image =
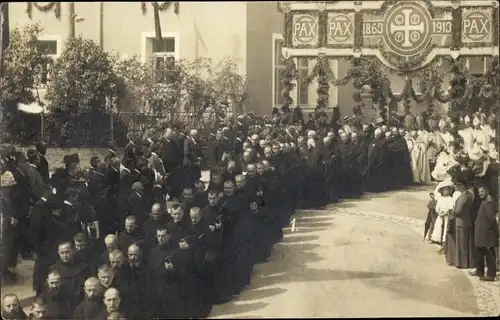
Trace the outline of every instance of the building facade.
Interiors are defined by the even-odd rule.
[[[311,72],[321,55],[329,60],[331,72],[338,79],[346,76],[349,66],[346,57],[359,56],[369,56],[378,58],[383,73],[390,79],[392,92],[399,96],[405,85],[406,79],[397,75],[395,71],[407,70],[406,75],[412,78],[413,88],[418,96],[420,78],[412,70],[419,70],[435,58],[443,56],[464,57],[470,73],[477,75],[483,74],[491,62],[492,57],[498,58],[498,2],[477,0],[451,1],[431,1],[427,0],[405,1],[279,1],[284,14],[284,35],[275,35],[276,47],[281,46],[284,56],[293,58],[300,73]],[[342,116],[352,114],[354,87],[349,83],[338,87],[330,86],[328,107],[337,109]],[[302,86],[299,79],[296,88],[291,95],[298,97],[298,103],[315,104],[317,83],[312,83],[308,89]],[[446,94],[450,79],[450,67],[444,60],[440,67],[444,76],[442,86]],[[415,113],[425,110],[426,106],[413,103],[410,112]],[[438,104],[435,109],[440,113],[446,110]],[[402,102],[398,107],[398,113],[402,114],[404,109]],[[283,64],[278,62],[273,68],[284,69]],[[375,115],[371,110],[363,110],[366,117],[367,113]]]
[[[22,27],[27,24],[38,23],[43,27],[43,33],[40,39],[44,44],[46,52],[55,59],[61,54],[65,40],[70,36],[71,28],[75,27],[75,34],[80,34],[99,43],[104,50],[118,53],[122,58],[136,56],[145,62],[154,56],[159,59],[167,57],[191,60],[204,57],[212,59],[215,63],[228,56],[237,64],[240,73],[247,75],[251,97],[247,109],[253,111],[258,115],[270,114],[272,107],[280,107],[283,101],[281,94],[281,73],[284,69],[282,49],[284,42],[284,17],[276,2],[180,2],[178,14],[174,12],[173,5],[160,13],[163,41],[162,45],[154,45],[155,32],[152,3],[146,3],[146,12],[142,13],[142,2],[73,2],[75,17],[71,17],[71,3],[60,3],[60,17],[56,17],[54,10],[46,11],[38,9],[51,3],[45,2],[35,3],[31,7],[31,15],[27,14],[28,2],[11,2],[9,10],[10,27]],[[315,80],[307,86],[299,79],[294,90],[290,93],[296,105],[301,105],[306,111],[315,109],[317,95],[317,84]],[[342,115],[352,115],[352,95],[355,91],[351,83],[344,86],[330,88],[330,107],[338,107]],[[315,63],[315,59],[297,58],[296,63],[300,77],[304,77],[312,72]],[[347,59],[338,58],[330,61],[331,68],[335,76],[339,78],[344,76],[348,69]],[[483,73],[490,59],[478,57],[469,59],[470,71]],[[404,79],[388,72],[394,94],[400,92],[404,85]],[[423,110],[426,106],[413,105],[412,112]],[[445,77],[443,87],[447,88],[449,77]],[[44,91],[43,87],[38,91],[43,100]],[[418,79],[414,79],[414,88],[418,88]],[[449,68],[443,63],[443,73]]]
[[[74,2],[74,17],[70,3],[60,3],[60,14],[57,18],[53,10],[44,11],[39,9],[51,4],[46,2],[32,3],[30,16],[27,11],[29,6],[27,2],[11,2],[9,10],[10,27],[22,27],[28,24],[39,23],[44,31],[40,38],[48,54],[55,59],[61,54],[65,41],[70,35],[73,26],[76,35],[80,34],[100,44],[105,51],[116,52],[123,58],[136,56],[145,62],[152,57],[163,58],[170,56],[176,59],[194,60],[198,58],[210,58],[216,63],[226,57],[231,58],[236,64],[240,73],[247,74],[251,98],[247,109],[261,115],[271,112],[270,97],[273,96],[272,87],[274,57],[273,52],[273,34],[282,33],[283,23],[282,14],[278,11],[276,2],[179,2],[179,11],[175,14],[173,4],[160,13],[162,35],[165,39],[161,45],[154,45],[155,31],[152,3],[146,2],[146,12],[143,13],[141,2]]]

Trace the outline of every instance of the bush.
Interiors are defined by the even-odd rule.
[[[80,37],[70,38],[66,41],[63,52],[52,68],[52,80],[48,87],[46,98],[49,104],[49,110],[55,115],[48,119],[46,126],[50,141],[62,146],[101,146],[108,145],[111,136],[110,131],[109,110],[107,100],[117,95],[117,78],[114,68],[115,60],[113,56],[106,52],[93,41]]]
[[[17,107],[19,103],[29,104],[37,101],[37,93],[35,89],[39,82],[42,69],[49,61],[42,51],[38,39],[38,38],[43,29],[37,24],[25,26],[23,30],[14,27],[10,32],[10,43],[4,54],[4,72],[2,80],[2,89],[0,92],[0,100],[2,107],[2,118],[0,126],[0,130],[2,141],[7,142],[27,144],[31,144],[34,140],[39,139],[40,116],[19,112]]]
[[[213,69],[211,60],[202,58],[192,61],[181,60],[179,61],[167,60],[163,63],[156,63],[154,60],[142,65],[135,57],[118,62],[115,69],[118,79],[118,105],[130,104],[143,115],[147,122],[141,124],[145,130],[154,127],[161,130],[171,123],[183,123],[187,125],[207,128],[214,125],[214,121],[207,121],[214,114],[228,113],[231,102],[237,111],[243,112],[248,96],[246,78],[237,73],[235,64],[228,59],[223,60]]]

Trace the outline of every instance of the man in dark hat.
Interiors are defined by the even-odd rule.
[[[33,288],[36,293],[40,295],[45,277],[48,271],[48,267],[56,261],[55,249],[59,240],[60,232],[59,224],[55,222],[54,216],[60,216],[62,208],[62,200],[50,191],[48,191],[33,205],[30,223],[28,230],[28,235],[30,242],[34,247],[35,256],[36,254],[33,276]]]
[[[480,281],[494,281],[497,273],[496,258],[496,248],[498,247],[499,239],[499,226],[495,215],[497,210],[495,207],[495,203],[489,193],[488,188],[484,185],[480,185],[478,188],[478,194],[482,201],[481,202],[474,225],[474,242],[477,252],[476,271],[471,275],[480,277]],[[486,262],[487,272],[485,277],[485,260]]]
[[[28,160],[25,164],[20,164],[20,168],[23,173],[27,178],[30,186],[31,196],[34,201],[38,201],[43,195],[47,189],[47,187],[44,183],[41,175],[37,168],[38,168],[40,160],[37,150],[31,149],[27,151]]]
[[[374,133],[375,135],[368,147],[368,155],[365,179],[367,192],[379,192],[386,191],[387,187],[387,170],[388,148],[387,142],[380,128],[376,128]]]
[[[38,142],[34,145],[38,153],[39,159],[39,163],[37,168],[41,175],[44,183],[47,184],[49,183],[50,174],[49,171],[49,164],[46,158],[47,147],[45,143],[43,142]]]

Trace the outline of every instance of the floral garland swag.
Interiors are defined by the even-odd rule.
[[[336,79],[335,76],[331,70],[329,60],[327,56],[323,55],[319,55],[317,62],[313,69],[311,74],[304,79],[304,84],[308,85],[315,79],[317,80],[318,84],[317,92],[318,96],[317,101],[317,109],[325,108],[328,104],[329,100],[329,93],[330,83],[334,84]]]
[[[291,98],[290,93],[295,87],[297,85],[292,81],[297,80],[298,76],[298,72],[293,57],[288,57],[290,58],[285,59],[284,63],[285,67],[281,74],[281,83],[283,84],[283,88],[281,92],[283,99],[283,105],[287,107],[291,106],[293,102],[293,98]]]
[[[162,4],[158,3],[158,7],[159,11],[164,11],[168,9],[172,3],[173,3],[174,7],[174,13],[177,14],[179,13],[179,2],[164,2]],[[143,14],[145,14],[147,13],[147,9],[146,2],[141,2],[141,9]],[[153,6],[156,4],[151,3],[152,7]]]
[[[50,2],[45,5],[41,5],[36,2],[27,2],[26,12],[28,15],[30,19],[32,19],[32,15],[33,7],[37,8],[40,11],[45,13],[50,11],[53,10],[57,19],[59,19],[61,15],[61,3],[59,2]]]

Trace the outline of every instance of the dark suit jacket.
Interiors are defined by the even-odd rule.
[[[202,156],[201,151],[201,147],[200,143],[194,140],[190,137],[189,137],[184,140],[184,159],[188,160],[190,164],[198,160],[197,158]]]
[[[44,182],[42,177],[40,173],[34,165],[28,163],[24,163],[19,166],[20,171],[26,176],[29,184],[31,198],[32,198],[34,202],[38,201],[45,193],[48,189]]]
[[[166,172],[171,173],[176,166],[180,164],[181,160],[181,151],[178,145],[175,141],[171,140],[165,140],[162,145],[160,157],[161,157]]]
[[[496,211],[495,205],[492,199],[484,199],[481,203],[479,209],[477,213],[477,217],[475,222],[474,243],[475,247],[493,247],[498,246],[499,240],[498,226],[495,215]]]
[[[468,228],[472,227],[472,223],[470,215],[472,208],[472,199],[468,191],[461,193],[457,200],[454,211],[455,211],[455,223],[457,227],[463,227]]]
[[[44,183],[47,184],[49,183],[50,176],[49,171],[49,165],[47,160],[44,155],[40,155],[40,162],[37,168],[37,169],[41,175]]]
[[[235,138],[234,147],[234,154],[237,155],[241,154],[243,151],[243,141],[239,138]]]
[[[147,204],[145,201],[144,197],[140,195],[137,192],[133,191],[129,194],[128,201],[127,200],[128,207],[127,214],[135,216],[138,220],[139,225],[140,224],[145,221],[148,217],[148,213],[149,209]]]

